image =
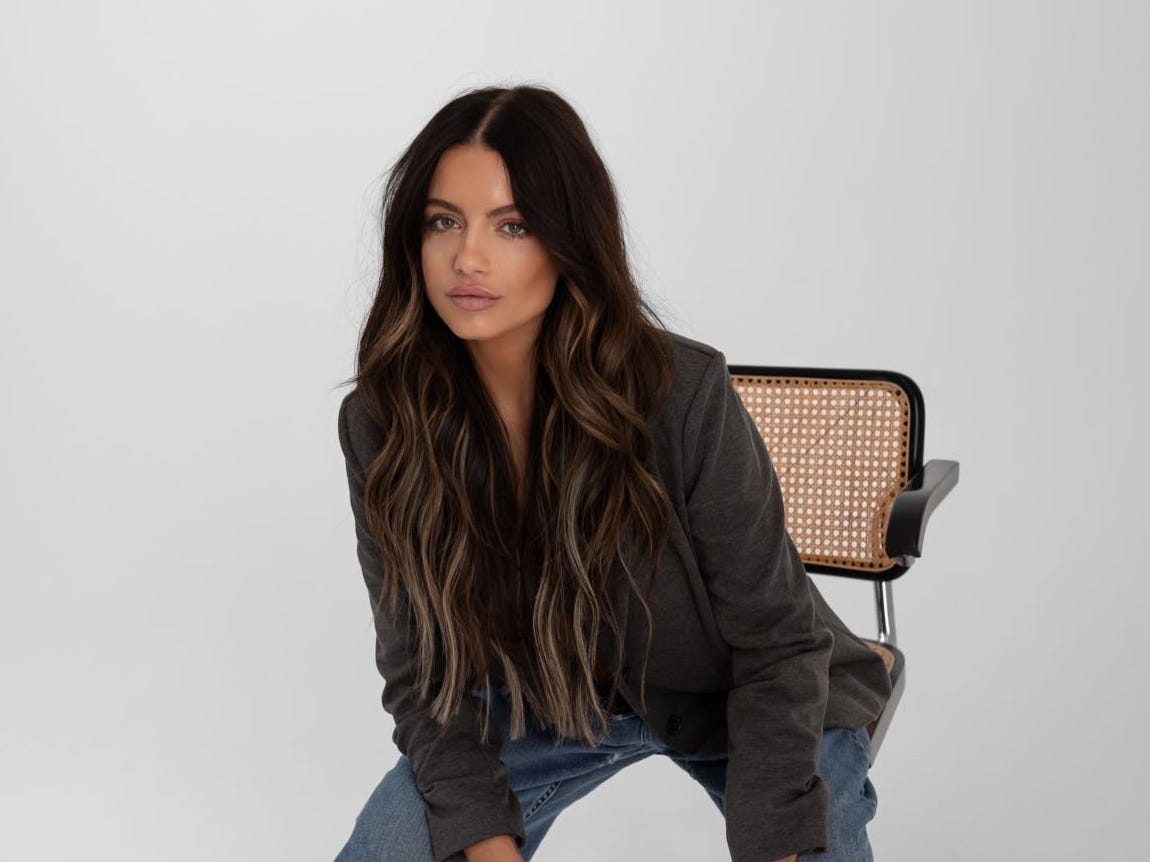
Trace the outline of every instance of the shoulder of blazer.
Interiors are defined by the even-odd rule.
[[[356,389],[352,389],[342,398],[338,412],[338,433],[341,446],[345,455],[362,471],[383,446],[382,432],[369,415]]]
[[[674,361],[673,384],[668,397],[650,419],[653,428],[660,428],[669,433],[668,439],[677,440],[691,406],[711,365],[721,353],[716,347],[678,333],[668,332],[673,351]]]

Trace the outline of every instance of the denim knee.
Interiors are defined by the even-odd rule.
[[[356,819],[352,833],[334,862],[435,862],[426,817],[425,804],[417,786],[413,769],[407,757],[401,755],[395,764],[384,776],[374,790]],[[450,858],[463,862],[462,853]]]
[[[870,747],[866,729],[825,728],[820,751],[819,773],[830,793],[829,832],[830,843],[825,852],[808,852],[799,854],[799,862],[872,862],[873,854],[867,833],[867,825],[875,816],[877,808],[877,794],[868,774]]]

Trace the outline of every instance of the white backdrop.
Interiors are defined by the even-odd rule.
[[[917,379],[927,403],[926,456],[960,460],[962,481],[930,521],[924,557],[895,587],[899,643],[908,655],[908,688],[871,776],[880,799],[870,835],[878,860],[1129,859],[1145,808],[1147,678],[1138,635],[1149,593],[1133,532],[1144,518],[1145,342],[1150,137],[1146,5],[1132,2],[539,3],[535,4],[229,3],[8,3],[0,35],[0,290],[0,568],[0,858],[15,860],[331,860],[374,785],[397,756],[379,699],[369,608],[357,562],[335,414],[375,277],[377,200],[382,172],[438,107],[466,86],[539,82],[560,90],[582,114],[619,186],[637,275],[673,328],[723,349],[731,363],[894,368]],[[728,859],[720,812],[669,760],[651,757],[622,773],[560,816],[537,857],[542,861]],[[875,634],[870,587],[816,576],[820,589],[858,633]]]

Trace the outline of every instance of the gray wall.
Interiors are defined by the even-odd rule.
[[[0,38],[0,275],[4,311],[0,318],[0,857],[18,860],[318,860],[336,855],[368,793],[396,757],[372,659],[371,620],[357,562],[334,416],[374,277],[378,176],[434,110],[465,85],[541,81],[564,92],[587,120],[619,185],[637,273],[672,325],[746,363],[895,368],[915,377],[927,396],[926,456],[959,459],[963,480],[931,521],[924,559],[895,586],[900,644],[909,655],[908,690],[872,775],[881,802],[870,835],[878,860],[1123,858],[1134,851],[1148,747],[1138,716],[1148,697],[1138,638],[1148,592],[1135,531],[1145,515],[1145,342],[1148,218],[1147,6],[1131,2],[560,4],[230,3],[9,4]],[[633,766],[567,812],[547,837],[546,860],[727,859],[722,816],[681,770],[657,757]],[[870,588],[817,576],[822,590],[858,632],[874,635]]]

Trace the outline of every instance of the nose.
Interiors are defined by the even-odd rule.
[[[463,274],[469,274],[477,270],[482,271],[486,266],[486,250],[484,242],[483,232],[479,230],[470,231],[466,228],[460,232],[460,238],[455,257],[455,270]]]

